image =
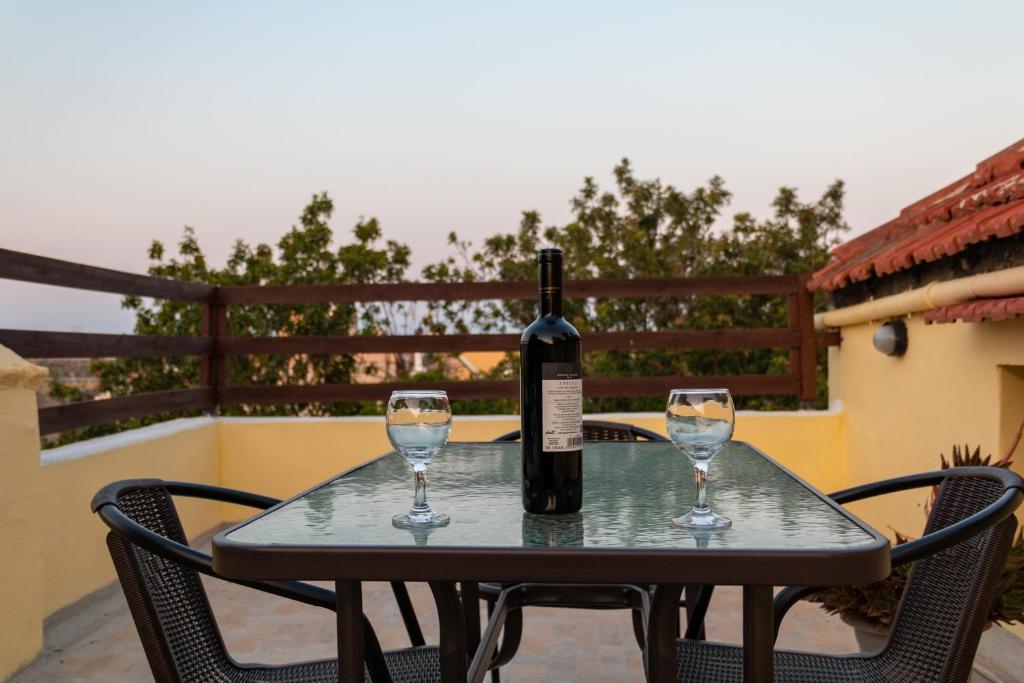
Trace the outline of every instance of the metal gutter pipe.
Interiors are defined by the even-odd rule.
[[[847,307],[816,314],[814,318],[815,330],[821,330],[898,317],[941,307],[965,302],[977,298],[1001,297],[1019,295],[1024,295],[1024,265],[1012,268],[952,280],[932,282],[926,286]]]

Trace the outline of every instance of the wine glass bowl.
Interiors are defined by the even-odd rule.
[[[725,389],[677,389],[670,392],[666,412],[667,431],[673,444],[688,457],[694,467],[697,495],[693,509],[687,514],[672,520],[674,526],[692,529],[704,529],[723,528],[731,525],[731,520],[712,511],[708,502],[707,477],[709,466],[714,457],[730,440],[734,431],[735,411],[730,392]]]
[[[447,443],[450,434],[452,415],[449,399],[444,391],[394,391],[389,399],[386,420],[388,438],[396,450],[402,454],[412,467],[415,478],[415,494],[414,501],[409,511],[392,518],[393,525],[400,528],[419,528],[445,526],[450,522],[450,516],[432,511],[426,499],[426,468]]]

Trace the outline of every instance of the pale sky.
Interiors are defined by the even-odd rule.
[[[173,246],[186,224],[194,226],[209,257],[220,265],[235,239],[276,242],[315,191],[327,190],[336,201],[335,232],[345,238],[359,216],[378,216],[386,235],[412,245],[416,269],[445,255],[448,230],[475,239],[516,228],[521,210],[538,209],[549,223],[565,222],[570,200],[586,174],[609,186],[612,166],[628,155],[638,173],[688,189],[719,173],[735,195],[731,210],[766,215],[778,185],[793,185],[809,200],[837,176],[847,181],[847,217],[855,233],[876,227],[911,202],[972,170],[977,162],[1024,136],[1024,56],[1020,49],[1023,2],[550,2],[283,3],[277,2],[0,2],[0,247],[144,273],[148,243],[155,238]],[[118,297],[0,281],[0,327],[107,332],[130,330],[131,318],[118,308]]]

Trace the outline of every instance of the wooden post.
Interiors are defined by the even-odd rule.
[[[814,300],[813,295],[808,288],[809,275],[803,274],[799,279],[797,296],[798,320],[800,343],[799,354],[800,358],[801,402],[806,409],[812,407],[817,395],[817,365],[816,342],[814,327]]]
[[[203,386],[211,387],[214,391],[214,413],[217,405],[221,402],[223,389],[226,383],[226,365],[223,346],[223,341],[227,334],[227,310],[226,306],[218,302],[218,297],[216,292],[213,297],[213,301],[203,304],[201,326],[201,334],[213,340],[213,348],[211,352],[203,357],[201,361],[200,381]]]
[[[796,340],[789,349],[788,368],[789,376],[799,384],[802,392],[801,371],[801,344],[802,340],[799,335],[800,329],[800,298],[798,292],[793,292],[787,296],[788,327],[796,336]]]

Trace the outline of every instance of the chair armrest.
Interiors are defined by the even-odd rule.
[[[260,509],[267,509],[281,502],[279,499],[229,488],[211,485],[155,479],[130,479],[112,482],[100,489],[91,501],[91,510],[96,513],[104,505],[112,504],[116,506],[118,497],[123,494],[135,490],[154,488],[164,488],[169,494],[237,504]]]
[[[955,523],[892,549],[891,554],[891,567],[897,567],[936,554],[962,542],[1008,518],[1024,501],[1024,490],[1020,476],[1001,468],[989,467],[958,467],[949,469],[905,476],[849,488],[829,495],[836,502],[842,504],[865,499],[880,495],[939,484],[948,477],[961,476],[986,476],[1000,481],[1004,486],[1004,492],[998,499],[981,510]],[[826,587],[786,587],[774,599],[775,636],[777,637],[782,620],[794,604],[804,597],[824,589]]]
[[[152,531],[130,519],[113,504],[102,504],[96,512],[110,529],[133,544],[176,564],[189,568],[202,574],[314,606],[332,610],[336,610],[336,597],[334,592],[314,585],[293,581],[246,581],[224,577],[214,571],[211,556],[187,545],[176,542]]]
[[[265,510],[281,502],[274,498],[223,487],[183,482],[167,482],[156,479],[138,479],[115,482],[102,488],[91,501],[91,508],[113,532],[129,542],[169,561],[208,576],[312,606],[337,611],[337,597],[335,592],[315,585],[294,581],[248,581],[229,578],[216,573],[213,568],[212,557],[185,544],[176,542],[137,523],[122,512],[117,505],[117,496],[122,492],[140,488],[163,487],[169,494],[238,504]],[[362,618],[366,663],[373,681],[392,683],[378,638],[365,613]]]
[[[939,553],[970,538],[986,529],[998,524],[1011,516],[1024,500],[1024,491],[1015,487],[1009,487],[998,499],[981,510],[953,524],[928,534],[920,538],[895,547],[891,553],[893,567],[913,562],[919,559]]]
[[[845,504],[885,494],[939,484],[948,475],[948,470],[934,471],[903,476],[856,486],[828,494],[829,498],[840,504]]]
[[[662,442],[668,442],[669,439],[660,434],[647,429],[635,426],[632,426],[632,431],[635,436],[639,436],[649,441]]]
[[[212,500],[236,504],[265,510],[280,503],[279,499],[234,489],[211,485],[173,481],[165,481],[164,486],[171,495]]]
[[[515,430],[492,439],[492,442],[513,442],[517,441],[521,438],[521,434],[520,430]]]

